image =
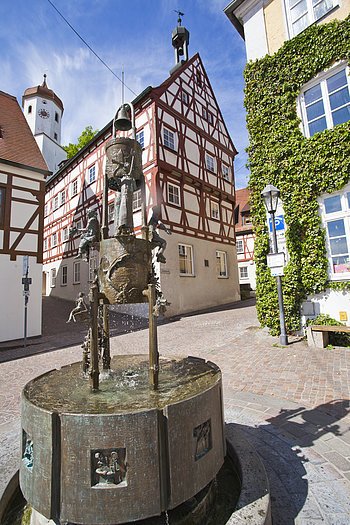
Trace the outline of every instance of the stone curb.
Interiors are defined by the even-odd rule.
[[[238,502],[235,511],[227,522],[227,525],[272,525],[270,498],[270,490],[266,471],[262,462],[255,450],[244,438],[242,434],[234,425],[230,424],[230,426],[226,426],[227,452],[234,464],[241,479],[242,486]]]

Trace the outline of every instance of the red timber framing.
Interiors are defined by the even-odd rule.
[[[45,194],[45,182],[37,178],[26,177],[1,169],[2,175],[6,177],[7,183],[1,183],[1,188],[5,189],[5,203],[4,218],[2,226],[3,232],[3,241],[0,251],[1,254],[8,254],[11,260],[15,261],[18,256],[30,256],[35,257],[38,263],[43,263],[43,214]]]
[[[237,232],[236,235],[236,239],[238,240],[242,240],[243,242],[243,249],[244,251],[240,253],[237,253],[237,257],[239,262],[248,262],[254,259],[254,237],[253,233]]]
[[[236,151],[228,133],[209,81],[198,53],[173,76],[155,90],[155,104],[157,108],[157,120],[159,182],[164,219],[174,230],[190,236],[195,236],[209,240],[230,244],[235,242],[233,209],[235,204],[233,169],[233,161]],[[181,213],[175,210],[178,206],[168,201],[168,184],[173,184],[179,187]],[[164,128],[174,134],[175,147],[173,151],[164,143]],[[212,217],[210,211],[213,201],[218,204],[218,217]],[[223,163],[230,171],[230,181],[224,178],[222,171]],[[214,165],[211,171],[206,163],[206,156],[212,157]]]
[[[231,245],[235,243],[234,224],[234,207],[235,201],[233,159],[237,152],[231,140],[199,55],[196,54],[157,88],[148,88],[134,100],[137,132],[144,130],[145,142],[143,153],[143,166],[146,188],[147,210],[157,204],[162,205],[162,221],[175,232],[190,236]],[[47,246],[44,257],[46,263],[76,255],[79,236],[63,242],[63,230],[72,226],[81,220],[84,227],[86,223],[87,209],[92,206],[101,208],[105,160],[105,144],[111,136],[112,126],[110,122],[94,138],[90,143],[64,165],[47,183],[45,231],[44,235]],[[164,145],[163,134],[164,127],[176,136],[176,147],[175,152]],[[168,201],[168,184],[179,187],[180,206]],[[87,170],[95,163],[96,183],[87,184]],[[206,163],[206,153],[215,160],[215,168],[213,172],[208,169]],[[71,186],[76,179],[78,187],[78,196],[71,196]],[[210,210],[213,202],[218,204],[218,217],[213,217]],[[222,175],[223,164],[229,170],[229,180]],[[63,190],[67,193],[62,205],[58,197]],[[56,233],[57,247],[49,244]],[[114,202],[114,195],[112,191],[109,196],[109,203]],[[54,210],[58,198],[59,208]],[[136,232],[141,228],[137,223]]]

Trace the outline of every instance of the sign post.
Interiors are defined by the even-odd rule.
[[[27,338],[27,334],[28,304],[30,294],[29,287],[32,283],[32,279],[28,277],[29,269],[29,257],[24,255],[23,260],[23,273],[22,282],[23,286],[24,306],[24,348],[26,348]]]

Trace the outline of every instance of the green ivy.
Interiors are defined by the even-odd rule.
[[[297,98],[304,85],[318,74],[340,60],[350,60],[350,16],[342,21],[333,21],[327,24],[313,25],[291,40],[286,42],[278,52],[248,64],[245,71],[245,104],[247,111],[247,124],[250,140],[248,151],[251,174],[249,186],[252,193],[251,206],[256,237],[255,246],[255,257],[257,269],[257,310],[260,324],[270,327],[272,334],[279,333],[279,319],[276,283],[265,263],[269,248],[265,209],[260,194],[266,184],[272,184],[280,188],[287,226],[286,239],[290,257],[283,279],[283,290],[287,327],[289,331],[298,330],[300,326],[300,305],[307,295],[323,291],[331,286],[328,280],[328,261],[326,255],[325,234],[319,215],[317,197],[324,193],[339,190],[350,180],[350,122],[345,123],[307,138],[302,134],[297,109]],[[339,284],[332,283],[331,288],[336,289]],[[347,282],[341,289],[350,288]]]

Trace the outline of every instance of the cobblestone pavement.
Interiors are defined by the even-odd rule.
[[[225,308],[183,317],[158,327],[160,355],[196,355],[215,362],[222,368],[224,383],[225,418],[227,425],[238,425],[246,437],[255,447],[264,462],[271,486],[273,525],[304,524],[350,525],[350,349],[336,348],[331,350],[308,348],[303,340],[293,338],[289,347],[279,347],[278,340],[259,327],[252,301],[248,300]],[[22,388],[29,379],[46,371],[81,359],[80,346],[69,346],[64,349],[0,363],[0,444],[2,452],[0,464],[3,475],[0,479],[0,492],[18,466],[20,394]],[[112,354],[143,353],[148,351],[148,330],[139,330],[134,332],[115,336],[111,341]],[[60,343],[69,344],[69,335],[57,333],[52,339],[43,340],[43,349],[57,348]],[[7,351],[7,359],[11,358],[11,350],[0,349],[0,354]],[[23,350],[12,349],[17,358]],[[57,329],[57,319],[52,319]]]

